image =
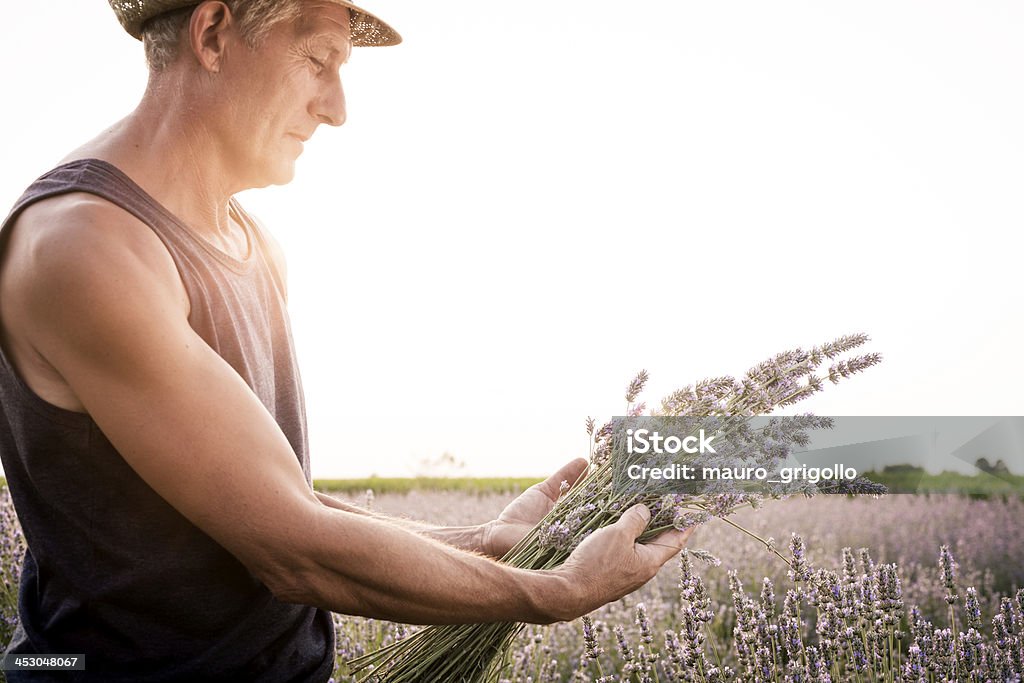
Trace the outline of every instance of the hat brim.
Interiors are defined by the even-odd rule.
[[[402,42],[401,36],[389,25],[365,10],[349,3],[331,0],[349,8],[350,12],[351,39],[353,46],[360,47],[383,46],[393,46]]]
[[[123,28],[136,39],[142,40],[142,28],[146,21],[166,12],[198,4],[195,0],[108,0]],[[401,36],[389,25],[371,13],[345,0],[329,0],[337,4],[347,7],[350,11],[352,45],[358,47],[397,45],[402,42]]]

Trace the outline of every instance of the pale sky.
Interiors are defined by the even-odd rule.
[[[651,372],[648,401],[705,376],[737,374],[775,352],[863,330],[885,363],[801,406],[824,415],[1024,415],[1020,260],[1024,175],[1024,5],[1017,2],[677,2],[618,3],[605,0],[501,3],[370,0],[366,7],[399,29],[406,41],[399,47],[357,49],[343,72],[350,116],[341,129],[322,128],[307,146],[291,185],[245,193],[241,202],[268,224],[288,253],[292,317],[307,393],[314,476],[409,475],[419,460],[451,451],[475,475],[542,475],[585,450],[584,418],[621,413],[623,387],[641,367]],[[0,177],[0,202],[8,207],[36,176],[135,106],[146,79],[141,46],[122,31],[103,0],[14,3],[0,31],[5,142]]]

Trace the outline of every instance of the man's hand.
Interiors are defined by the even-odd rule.
[[[499,558],[503,556],[522,539],[534,526],[550,512],[559,499],[561,483],[566,480],[571,486],[577,482],[588,467],[588,461],[582,458],[577,458],[564,466],[544,481],[532,486],[510,503],[497,518],[483,526],[482,551],[487,554]]]
[[[562,601],[571,605],[571,609],[555,617],[561,620],[570,620],[630,593],[639,588],[656,575],[662,566],[681,551],[695,527],[683,531],[672,529],[663,532],[646,544],[634,542],[644,531],[650,520],[650,512],[646,506],[638,504],[626,510],[616,522],[594,532],[580,543],[564,563],[553,572],[566,580],[568,599]]]

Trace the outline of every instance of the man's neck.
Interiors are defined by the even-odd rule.
[[[174,84],[152,81],[136,110],[69,156],[67,160],[90,157],[108,161],[124,172],[145,191],[202,237],[228,253],[238,253],[239,245],[244,245],[244,237],[232,223],[228,210],[230,198],[245,187],[234,177],[215,140],[204,123],[201,111],[185,107],[181,97],[175,97]]]

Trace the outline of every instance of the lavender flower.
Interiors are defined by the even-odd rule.
[[[840,362],[831,366],[828,372],[829,380],[834,384],[838,383],[840,377],[847,378],[858,372],[860,372],[880,362],[882,357],[878,354],[867,354],[867,355]]]
[[[948,604],[952,605],[958,598],[955,592],[955,578],[956,564],[947,545],[943,545],[940,549],[940,557],[939,557],[942,580],[947,592],[945,600]]]
[[[541,529],[537,544],[542,548],[552,548],[558,550],[563,550],[568,549],[573,540],[572,533],[572,528],[563,521],[556,520]]]
[[[695,549],[685,548],[684,553],[697,559],[711,566],[717,567],[721,565],[722,563],[721,559],[704,549]]]
[[[955,655],[955,649],[952,631],[947,628],[935,630],[933,643],[932,647],[930,669],[936,671],[939,677],[946,679],[955,679],[954,669]]]
[[[676,529],[683,530],[703,524],[710,520],[711,516],[708,512],[704,511],[698,512],[688,512],[682,511],[673,518],[672,524]]]
[[[924,665],[921,648],[917,645],[911,645],[908,650],[903,672],[904,680],[922,683],[927,683],[928,679],[928,672]]]
[[[804,648],[802,634],[803,622],[800,617],[800,601],[797,592],[793,590],[788,590],[784,602],[784,606],[779,622],[779,637],[783,650],[786,654],[790,664],[795,665],[788,669],[787,677],[796,680],[799,676],[799,669],[796,664],[802,659]]]
[[[745,596],[742,584],[735,569],[728,572],[728,580],[734,608],[738,616],[742,609]]]
[[[635,608],[636,612],[636,617],[635,621],[640,630],[640,638],[643,643],[650,645],[653,641],[653,636],[651,632],[650,622],[647,613],[645,604],[641,602],[637,604]]]
[[[875,564],[870,555],[869,548],[861,548],[858,553],[860,560],[862,572],[868,578],[873,579],[875,574]]]
[[[627,403],[633,403],[642,391],[649,378],[648,374],[646,370],[641,370],[629,384],[625,396]]]
[[[858,576],[854,555],[850,547],[843,547],[842,551],[843,579],[844,583],[852,584],[857,582]]]
[[[895,564],[884,564],[879,567],[879,606],[884,615],[884,623],[889,626],[895,625],[898,621],[903,609],[902,590],[900,581]]]
[[[829,670],[829,664],[821,654],[819,648],[811,646],[806,649],[808,675],[809,679],[818,683],[831,683],[832,679]]]
[[[769,620],[773,618],[776,613],[774,587],[769,577],[763,577],[761,597],[761,606]]]
[[[636,656],[626,640],[624,630],[622,626],[618,625],[612,628],[616,639],[616,643],[620,659],[623,663],[622,672],[627,677],[637,670],[638,666]]]
[[[1013,642],[1006,620],[1005,615],[1000,613],[993,616],[993,631],[994,643],[999,650],[1006,650],[1012,646]]]
[[[647,651],[644,644],[638,645],[637,658],[637,668],[636,670],[639,674],[640,683],[653,683],[653,679],[651,673],[657,660],[656,654]]]
[[[582,617],[583,629],[583,636],[585,647],[585,655],[588,660],[596,660],[604,651],[598,643],[592,619],[586,615]]]
[[[956,656],[961,671],[976,671],[982,667],[982,650],[983,640],[981,634],[973,628],[970,628],[966,634],[961,634],[956,643]]]
[[[808,581],[811,577],[811,569],[806,559],[806,554],[804,542],[802,537],[794,533],[790,542],[790,552],[792,559],[789,574],[790,579],[795,582]]]
[[[966,589],[966,599],[965,603],[966,621],[968,628],[973,629],[977,629],[981,627],[981,611],[975,587],[971,586]]]

